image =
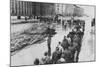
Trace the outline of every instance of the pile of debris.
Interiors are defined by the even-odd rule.
[[[19,32],[11,34],[11,52],[16,52],[14,51],[20,50],[29,45],[31,45],[40,41],[44,39],[46,36],[45,34],[41,34],[46,30],[46,27],[47,29],[46,24],[36,24],[34,25],[30,28],[21,32]]]

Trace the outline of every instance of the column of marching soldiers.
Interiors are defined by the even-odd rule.
[[[66,63],[75,63],[79,61],[79,56],[81,49],[83,36],[84,36],[85,25],[85,21],[83,22],[82,22],[78,20],[77,21],[73,26],[73,27],[69,33],[67,34],[69,35],[64,35],[64,37],[61,43],[59,40],[57,47],[56,45],[55,51],[51,54],[51,49],[50,44],[51,46],[51,41],[52,35],[50,34],[54,33],[55,30],[54,29],[50,29],[48,26],[46,33],[48,34],[47,44],[48,48],[48,51],[44,53],[44,57],[40,59],[36,58],[34,62],[34,65],[47,64],[51,64]]]

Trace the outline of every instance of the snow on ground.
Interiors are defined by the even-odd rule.
[[[90,33],[92,28],[91,27],[91,22],[90,24],[91,20],[92,19],[87,18],[89,19],[84,20],[86,21],[85,27],[85,31],[84,34],[85,32],[83,39],[81,51],[79,57],[79,61],[94,61],[95,59],[94,60],[94,56],[95,52],[94,54],[95,48],[94,50],[95,46],[95,34],[92,34]]]
[[[28,48],[24,49],[12,56],[11,57],[11,65],[13,66],[15,66],[18,65],[16,66],[21,65],[33,65],[33,63],[36,57],[37,58],[42,58],[44,54],[48,49],[47,48],[47,42],[46,41],[40,44],[36,44],[32,45]],[[53,36],[55,37],[52,37],[51,48],[51,53],[53,53],[54,52],[56,47],[58,43],[58,42],[63,40],[64,35],[67,35],[69,31],[64,32],[66,31],[62,31],[62,30],[61,26],[60,28],[56,29],[57,34]]]
[[[46,52],[48,50],[47,47],[47,42],[46,41],[40,44],[36,44],[32,45],[29,47],[24,49],[12,56],[11,57],[11,66],[26,65],[33,65],[33,63],[36,57],[37,58],[42,58],[45,51]],[[90,24],[89,22],[91,21],[87,19],[86,22],[86,27],[85,34],[83,38],[82,46],[81,51],[79,57],[79,61],[89,61],[94,60],[94,51],[93,47],[94,49],[94,43],[93,45],[94,41],[94,40],[92,36],[93,36],[95,35],[91,35],[90,32],[91,29]],[[55,49],[58,43],[58,42],[63,40],[64,35],[67,35],[68,34],[70,30],[67,30],[66,32],[62,30],[62,28],[58,26],[58,28],[56,30],[57,34],[52,37],[51,48],[52,52],[51,50],[51,54]]]

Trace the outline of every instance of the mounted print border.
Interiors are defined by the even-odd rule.
[[[51,3],[31,1],[14,0],[10,0],[10,65],[11,67],[16,66],[30,66],[39,65],[56,64],[71,63],[90,62],[94,62],[96,59],[96,20],[95,22],[96,16],[96,6],[94,5],[73,4],[57,3]]]

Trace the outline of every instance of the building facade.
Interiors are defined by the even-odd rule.
[[[10,6],[11,11],[9,12],[11,12],[11,16],[21,16],[19,15],[23,16],[27,16],[31,15],[33,11],[32,10],[33,7],[32,2],[21,1],[17,0],[11,0],[10,3],[11,1]]]
[[[82,16],[84,14],[84,10],[80,7],[76,5],[68,4],[63,4],[57,3],[59,4],[55,4],[55,10],[56,14],[62,14],[64,16]]]
[[[55,14],[55,9],[54,11],[55,7],[54,9],[54,4],[50,3],[34,2],[30,2],[17,0],[11,0],[10,3],[10,12],[11,16],[18,16],[20,19],[20,16],[51,16]]]

